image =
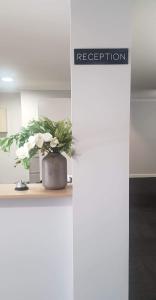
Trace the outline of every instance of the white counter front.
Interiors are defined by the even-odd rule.
[[[73,300],[72,295],[73,290],[72,265],[73,246],[72,235],[72,191],[70,186],[66,190],[55,191],[45,191],[41,185],[31,185],[29,191],[21,192],[14,192],[14,185],[0,185],[0,299],[7,300]]]

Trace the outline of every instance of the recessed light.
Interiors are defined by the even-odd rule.
[[[4,82],[9,82],[7,83],[12,82],[15,80],[11,77],[3,77],[0,79]]]

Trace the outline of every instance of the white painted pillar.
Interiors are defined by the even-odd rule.
[[[130,0],[71,0],[71,23],[72,27],[71,38],[72,78],[72,104],[73,132],[77,154],[75,158],[73,167],[74,183],[73,208],[74,212],[74,300],[128,300],[128,251],[129,203],[128,195],[129,183],[129,117],[130,95],[130,65],[97,65],[79,66],[73,64],[73,48],[130,48],[131,32],[131,13]]]
[[[35,95],[31,92],[21,92],[21,109],[22,121],[22,125],[25,126],[29,123],[28,122],[34,119],[36,119],[37,120],[39,115],[38,108],[38,98],[33,96]]]
[[[35,93],[27,91],[23,91],[22,93],[21,91],[21,110],[22,122],[22,126],[27,126],[28,123],[33,120],[38,120],[39,116],[39,111],[38,98]],[[31,159],[30,167],[29,172],[29,179],[30,183],[35,183],[40,182],[40,166],[39,155],[37,154],[36,156]]]

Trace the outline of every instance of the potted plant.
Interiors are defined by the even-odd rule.
[[[16,154],[17,156],[15,165],[22,164],[25,169],[29,169],[31,160],[39,151],[44,157],[42,163],[42,178],[43,186],[48,189],[61,189],[65,187],[67,182],[67,159],[61,154],[64,153],[71,157],[72,135],[71,122],[68,120],[57,121],[53,121],[47,118],[41,118],[38,120],[34,120],[29,122],[27,126],[22,128],[20,132],[0,139],[0,149],[6,152],[9,152],[11,147],[14,142],[17,147]]]

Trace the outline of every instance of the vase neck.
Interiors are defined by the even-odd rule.
[[[53,153],[59,154],[60,153],[57,148],[54,148],[53,151]]]
[[[49,152],[48,155],[60,155],[60,152],[58,151],[52,151],[54,152]]]

